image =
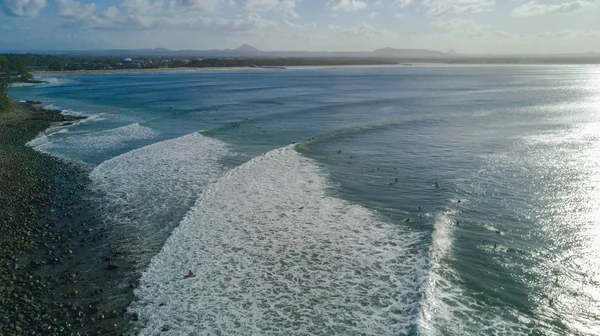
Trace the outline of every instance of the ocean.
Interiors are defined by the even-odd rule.
[[[47,84],[11,88],[11,98],[43,101],[45,105],[89,118],[68,125],[52,127],[29,143],[34,149],[78,164],[88,170],[94,192],[91,200],[104,222],[118,228],[122,245],[131,251],[141,277],[128,310],[140,317],[133,327],[139,334],[232,335],[600,335],[600,70],[599,66],[438,66],[317,68],[46,76]],[[182,277],[191,269],[196,278]]]

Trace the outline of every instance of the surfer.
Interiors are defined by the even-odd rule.
[[[398,183],[398,178],[396,176],[395,181],[395,183]]]
[[[183,276],[186,278],[190,278],[195,277],[195,274],[190,270],[189,269],[189,273]]]
[[[435,182],[434,185],[435,188],[440,188],[439,184],[437,183],[439,182]]]
[[[337,154],[341,154],[343,152],[340,150],[338,150]]]

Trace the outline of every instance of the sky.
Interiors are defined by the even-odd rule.
[[[262,50],[368,51],[386,47],[454,51],[465,54],[539,54],[600,52],[600,0],[0,0],[0,50],[64,50],[166,48],[173,50],[188,49],[213,49],[236,48],[245,43]]]

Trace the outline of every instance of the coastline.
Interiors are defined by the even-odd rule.
[[[35,104],[13,103],[13,111],[0,113],[0,233],[0,331],[1,335],[38,334],[51,335],[105,333],[123,332],[132,318],[125,310],[133,296],[132,291],[137,279],[125,251],[118,247],[110,228],[104,226],[91,201],[88,174],[84,168],[36,151],[25,144],[54,124],[70,122],[80,118],[63,115],[60,110],[49,110]],[[123,289],[122,283],[129,284]]]
[[[420,68],[424,67],[449,68],[480,67],[511,67],[534,66],[547,66],[548,64],[538,63],[525,64],[499,63],[480,63],[445,63],[441,62],[437,63],[433,62],[421,63],[415,63],[405,64],[386,64],[364,65],[309,65],[289,66],[275,67],[277,66],[253,67],[189,67],[167,68],[120,69],[104,70],[77,70],[55,71],[32,71],[31,73],[36,76],[84,75],[93,74],[109,75],[114,74],[147,73],[195,72],[212,71],[219,71],[268,70],[290,70],[313,69],[334,69],[357,68]],[[550,64],[553,66],[571,66],[568,64]]]
[[[296,66],[286,66],[278,67],[272,66],[258,67],[189,67],[165,68],[124,69],[100,70],[78,70],[56,71],[33,71],[32,74],[36,76],[74,75],[97,74],[110,74],[133,73],[153,73],[176,72],[191,72],[214,71],[224,71],[257,70],[277,70],[310,69],[348,68],[370,68],[393,67],[411,67],[409,66],[400,64],[396,65],[392,64],[381,65],[318,65]],[[442,66],[445,64],[423,63],[416,63],[412,66],[433,66],[438,65]]]

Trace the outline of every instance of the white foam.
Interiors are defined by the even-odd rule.
[[[426,282],[422,289],[422,300],[419,313],[418,332],[422,335],[530,335],[533,331],[531,325],[523,322],[529,320],[524,314],[506,305],[491,304],[487,301],[479,300],[471,293],[466,294],[463,281],[453,267],[451,262],[457,226],[455,218],[458,214],[457,210],[450,209],[439,214],[434,223],[434,229],[429,254],[429,268]]]
[[[59,137],[52,137],[43,133],[26,144],[39,151],[50,154],[61,155],[63,151],[82,151],[87,153],[104,151],[120,147],[124,143],[135,140],[147,139],[155,137],[158,133],[150,128],[143,126],[138,123],[134,123],[129,125],[117,128],[95,132],[75,133]]]
[[[421,234],[405,231],[399,226],[384,222],[366,208],[328,196],[326,177],[315,164],[288,147],[270,152],[230,171],[205,191],[150,264],[135,292],[138,299],[129,308],[140,316],[142,336],[159,334],[166,325],[169,330],[163,334],[178,335],[203,334],[246,335],[394,335],[405,334],[414,325],[418,308],[418,288],[424,279],[425,261],[421,249]],[[196,278],[184,279],[182,275],[191,269],[197,274]]]
[[[217,161],[228,153],[226,145],[222,142],[195,133],[186,136],[157,143],[125,153],[102,163],[95,168],[90,175],[96,189],[100,191],[106,220],[124,230],[126,239],[133,239],[128,243],[134,252],[139,253],[140,265],[144,266],[162,245],[172,230],[180,221],[207,184],[215,181],[224,172]]]
[[[50,77],[40,76],[39,79],[46,82],[47,83],[41,83],[39,84],[50,85],[60,85],[64,84],[75,83],[75,80],[72,79],[65,76],[57,77]]]
[[[27,87],[38,85],[40,84],[38,83],[9,83],[8,86],[10,88]]]

